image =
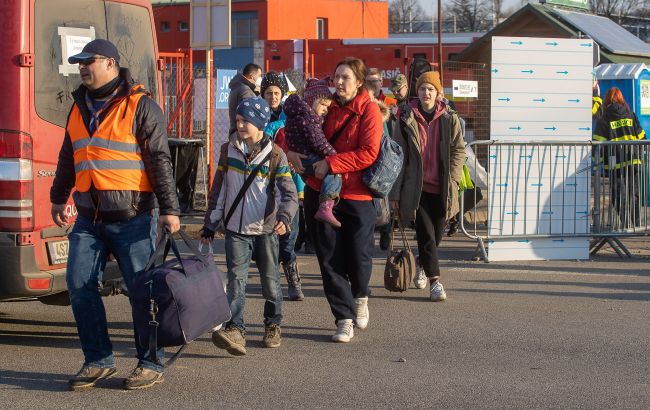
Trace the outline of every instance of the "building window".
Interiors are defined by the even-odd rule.
[[[189,25],[187,22],[183,21],[179,21],[178,24],[178,31],[182,32],[186,32],[189,31]]]
[[[161,23],[161,31],[166,33],[170,31],[170,25],[168,21],[164,21],[162,22]]]
[[[258,40],[258,20],[256,12],[236,12],[232,14],[232,27],[231,31],[232,39],[232,48],[253,47],[256,40]]]
[[[317,18],[316,25],[316,38],[319,39],[327,39],[328,35],[327,30],[327,19],[325,18]]]

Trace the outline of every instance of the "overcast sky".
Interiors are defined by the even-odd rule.
[[[423,7],[427,15],[437,14],[437,0],[418,0]],[[528,0],[503,0],[503,10],[507,10],[512,8],[519,9],[524,2],[527,4]],[[451,1],[449,0],[443,0],[443,7]]]

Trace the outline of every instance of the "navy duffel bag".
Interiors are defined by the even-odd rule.
[[[187,344],[230,319],[231,315],[220,272],[214,262],[212,254],[202,255],[184,231],[180,230],[179,234],[191,252],[190,256],[181,258],[178,248],[173,238],[167,231],[163,232],[163,236],[142,275],[137,278],[133,287],[130,291],[133,307],[134,325],[139,342],[144,345],[149,345],[151,360],[157,363],[156,350],[160,347],[183,346],[167,365],[177,358]],[[164,261],[171,246],[175,258]],[[157,265],[156,261],[162,256],[164,262]]]

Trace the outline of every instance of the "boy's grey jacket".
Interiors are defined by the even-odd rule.
[[[222,145],[221,153],[208,204],[204,226],[215,231],[219,223],[223,221],[250,172],[271,152],[271,158],[262,167],[235,210],[226,229],[233,232],[246,235],[257,235],[273,233],[276,222],[283,221],[288,230],[298,207],[298,198],[286,156],[283,151],[266,136],[261,143],[262,147],[250,162],[240,148],[238,138],[233,134],[231,141]]]

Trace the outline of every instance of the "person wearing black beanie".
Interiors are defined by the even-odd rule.
[[[283,74],[274,71],[270,71],[263,77],[261,87],[261,95],[269,104],[272,112],[271,117],[271,122],[277,121],[279,119],[282,112],[282,100],[288,91],[288,84]]]

